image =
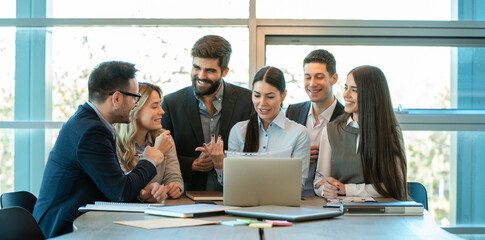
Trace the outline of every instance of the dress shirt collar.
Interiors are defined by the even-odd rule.
[[[147,146],[153,146],[153,141],[150,133],[148,131],[146,138],[145,143],[140,146],[135,140],[135,142],[134,144],[137,151],[137,153],[142,153]]]
[[[321,116],[322,117],[327,120],[331,120],[330,119],[336,106],[337,101],[335,97],[333,97],[334,99],[331,105],[319,115],[319,120]],[[312,106],[311,105],[308,114],[308,116],[313,116]]]
[[[285,118],[285,114],[280,108],[280,111],[273,121],[270,124],[271,127],[274,123],[274,125],[280,127],[280,128],[285,129],[285,122],[286,116]],[[264,130],[261,119],[260,119],[258,115],[258,124],[260,128]]]
[[[333,96],[334,99],[331,105],[318,116],[319,122],[322,123],[323,123],[325,119],[326,122],[330,122],[330,120],[335,109],[337,102],[336,98]],[[311,104],[309,110],[308,115],[308,119],[312,119],[312,126],[313,126],[315,121],[313,116],[313,112],[312,110],[313,108]]]
[[[352,117],[353,116],[350,116],[347,121],[347,126],[350,126],[355,128],[359,128],[359,126],[358,122],[353,120]]]
[[[87,103],[96,113],[100,119],[103,124],[111,131],[113,135],[113,139],[116,135],[116,131],[115,127],[104,118],[98,110],[95,105],[88,101],[87,102]]]

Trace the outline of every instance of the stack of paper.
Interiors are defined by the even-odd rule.
[[[240,207],[226,206],[222,205],[206,204],[191,204],[189,205],[168,206],[162,207],[150,207],[144,210],[146,214],[166,216],[173,217],[193,217],[196,215],[211,213],[217,213],[219,212],[224,213],[225,210],[235,209]]]
[[[110,211],[131,212],[144,212],[146,208],[151,207],[160,207],[165,205],[163,204],[159,204],[137,203],[133,203],[111,202],[102,202],[98,201],[94,203],[96,204],[88,204],[85,206],[80,207],[78,210],[82,212],[91,211],[91,210],[100,211]]]

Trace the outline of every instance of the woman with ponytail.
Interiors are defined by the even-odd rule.
[[[388,197],[403,200],[407,200],[406,181],[406,159],[401,130],[393,110],[387,81],[383,73],[379,68],[372,66],[360,66],[350,71],[345,86],[344,96],[346,113],[340,120],[328,124],[322,133],[319,156],[317,166],[317,171],[323,174],[331,184],[324,181],[323,176],[316,175],[314,183],[317,195],[330,199],[335,198],[339,195],[356,196]]]
[[[267,66],[262,68],[256,73],[252,84],[253,88],[252,99],[255,111],[248,120],[240,122],[234,125],[230,132],[229,138],[228,151],[243,152],[269,152],[285,150],[290,150],[292,158],[302,158],[302,185],[308,176],[310,152],[310,141],[306,128],[287,118],[281,108],[283,102],[287,93],[284,75],[282,71],[275,67]],[[222,163],[224,156],[222,152],[222,141],[219,136],[216,142],[213,136],[212,142],[197,149],[205,152],[213,159],[220,183],[222,180]]]

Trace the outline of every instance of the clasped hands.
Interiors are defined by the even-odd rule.
[[[179,187],[176,183],[172,182],[165,186],[161,185],[156,182],[154,182],[149,184],[139,192],[139,195],[140,199],[146,202],[154,203],[158,203],[163,201],[164,200],[169,196],[173,199],[175,199],[181,196],[182,192],[181,192]]]
[[[224,149],[223,151],[224,144],[221,136],[218,136],[217,141],[213,134],[211,137],[211,142],[207,143],[204,143],[202,147],[198,147],[194,150],[201,152],[198,158],[193,162],[192,166],[192,170],[196,171],[207,172],[211,170],[214,167],[218,169],[223,169]]]

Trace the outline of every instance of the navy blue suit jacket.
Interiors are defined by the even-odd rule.
[[[170,131],[175,143],[180,166],[184,181],[188,185],[186,190],[205,190],[207,179],[207,172],[192,172],[192,163],[200,154],[200,152],[195,152],[195,148],[201,146],[204,142],[204,138],[199,110],[199,104],[197,100],[192,86],[190,86],[165,96],[162,103],[162,107],[165,113],[162,117],[162,127]],[[254,109],[252,103],[252,91],[223,81],[224,87],[219,133],[224,141],[224,149],[227,150],[229,134],[231,129],[237,122],[247,120]]]
[[[130,174],[125,175],[121,169],[116,154],[116,144],[112,133],[101,121],[97,114],[86,102],[77,111],[62,127],[55,144],[49,155],[44,174],[39,196],[32,214],[38,222],[45,236],[49,238],[72,231],[72,222],[83,213],[78,211],[79,207],[97,201],[111,201],[126,202],[135,200],[140,190],[146,186],[156,174],[156,168],[148,161],[140,161]]]

